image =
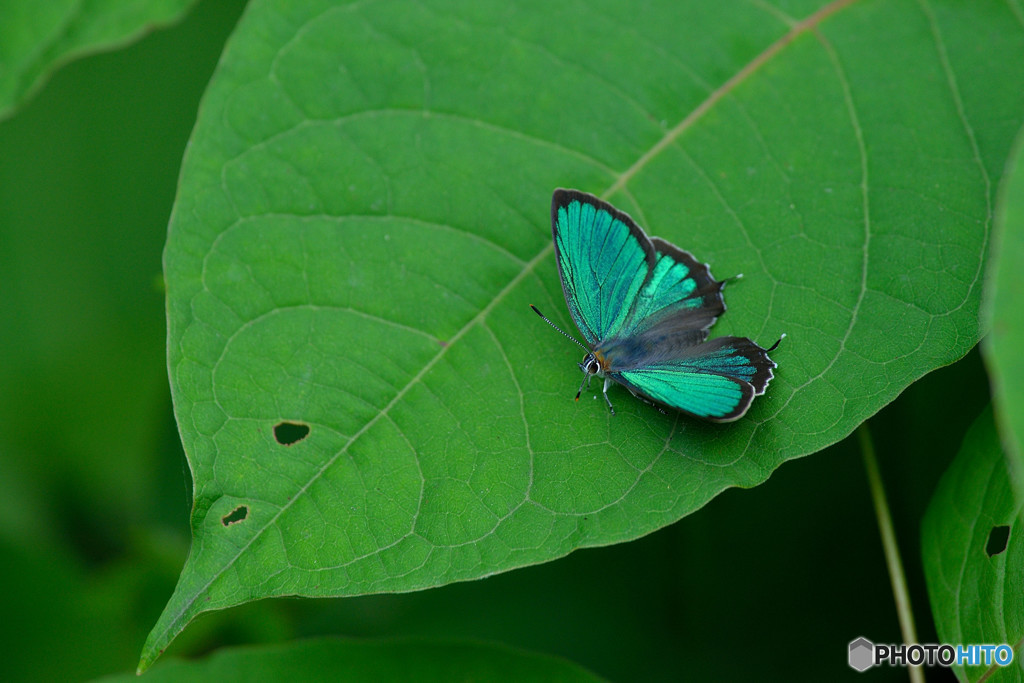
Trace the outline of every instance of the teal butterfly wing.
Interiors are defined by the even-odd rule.
[[[632,305],[623,333],[615,336],[631,337],[657,326],[666,326],[675,330],[689,344],[701,343],[707,336],[707,331],[725,309],[722,291],[725,283],[714,279],[707,265],[699,262],[689,253],[658,237],[650,238],[649,274]]]
[[[564,295],[575,323],[590,344],[617,337],[628,337],[670,315],[689,310],[693,313],[681,317],[706,330],[725,309],[720,293],[723,283],[714,280],[707,266],[698,262],[692,255],[659,238],[650,239],[629,215],[592,195],[574,190],[557,189],[554,193],[552,203],[552,228],[557,262]]]
[[[753,398],[764,393],[777,365],[767,357],[767,351],[747,338],[733,337],[721,337],[680,351],[674,357],[653,359],[643,357],[641,364],[629,369],[621,369],[614,366],[606,373],[608,377],[624,385],[634,393],[657,402],[706,419],[723,422],[735,420],[745,414]]]
[[[552,228],[557,262],[563,291],[574,322],[587,340],[591,353],[579,367],[627,386],[632,393],[709,420],[728,421],[742,416],[754,397],[764,393],[775,366],[763,348],[746,338],[727,337],[705,342],[710,327],[725,310],[721,282],[712,278],[709,268],[687,252],[660,238],[649,238],[630,216],[590,194],[559,188],[552,198]]]
[[[564,294],[571,314],[578,328],[591,346],[604,339],[619,335],[647,276],[649,239],[628,216],[592,196],[578,191],[558,189],[554,194],[551,207],[553,236],[557,263]]]

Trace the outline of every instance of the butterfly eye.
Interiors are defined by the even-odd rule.
[[[589,374],[597,374],[600,370],[600,364],[596,359],[592,353],[585,356],[580,366],[583,371]]]

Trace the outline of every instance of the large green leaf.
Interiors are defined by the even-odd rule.
[[[0,119],[5,116],[44,82],[52,71],[73,58],[126,43],[155,26],[165,25],[179,19],[195,0],[24,0],[5,0],[0,3],[0,25],[2,32],[0,43]]]
[[[1009,644],[1016,650],[1013,666],[1003,670],[996,666],[955,667],[960,681],[978,681],[991,669],[1002,673],[994,681],[1024,681],[1020,650],[1024,634],[1024,539],[1021,533],[1024,528],[1024,503],[1015,499],[1007,465],[996,431],[991,410],[985,410],[968,433],[958,456],[943,476],[929,506],[922,525],[922,551],[927,587],[939,637],[942,642],[954,644]]]
[[[987,290],[986,312],[991,319],[991,330],[983,346],[993,388],[993,403],[1007,456],[1013,458],[1015,478],[1019,492],[1024,494],[1024,356],[1021,352],[1024,347],[1024,273],[1020,265],[1024,262],[1024,130],[1021,131],[1007,166],[1007,174],[1001,187]]]
[[[176,414],[194,478],[193,546],[175,593],[144,646],[143,669],[196,614],[271,595],[331,596],[420,589],[557,558],[575,549],[637,538],[697,509],[727,487],[758,485],[781,463],[839,441],[921,375],[961,357],[979,338],[978,310],[996,184],[1024,110],[1024,30],[1002,3],[806,2],[783,8],[745,3],[396,2],[253,2],[232,40],[205,100],[186,160],[166,251],[170,371]],[[725,292],[730,310],[714,329],[770,344],[785,331],[775,381],[742,422],[714,426],[659,412],[616,389],[614,418],[598,399],[573,404],[580,351],[532,316],[530,302],[569,326],[552,255],[547,206],[557,185],[594,191],[634,214],[643,226],[709,261],[716,276],[747,275]],[[304,439],[284,446],[274,428],[288,421],[310,428]]]

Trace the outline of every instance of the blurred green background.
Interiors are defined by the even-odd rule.
[[[2,639],[6,646],[0,670],[3,680],[78,680],[135,669],[143,642],[173,588],[188,550],[189,480],[170,404],[165,359],[165,327],[160,259],[181,159],[204,88],[244,4],[239,0],[204,0],[176,27],[155,32],[127,48],[82,59],[61,68],[33,99],[0,125],[0,497]],[[581,551],[554,563],[422,593],[330,600],[272,600],[202,617],[176,641],[168,655],[197,656],[232,644],[286,641],[320,633],[377,638],[411,634],[489,640],[566,657],[612,680],[819,680],[858,676],[846,666],[846,643],[862,634],[877,643],[901,640],[859,450],[850,439],[826,451],[785,465],[764,485],[750,491],[730,490],[696,514],[634,543]],[[959,447],[964,431],[989,401],[984,371],[975,350],[963,361],[926,377],[870,422],[908,574],[921,643],[936,641],[918,556],[920,520],[937,480]],[[872,671],[873,680],[906,680],[903,669]],[[528,310],[523,313],[524,334],[545,333]]]

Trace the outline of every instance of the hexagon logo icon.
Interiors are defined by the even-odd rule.
[[[849,643],[849,666],[859,672],[863,672],[874,665],[874,644],[862,637],[860,637]]]

